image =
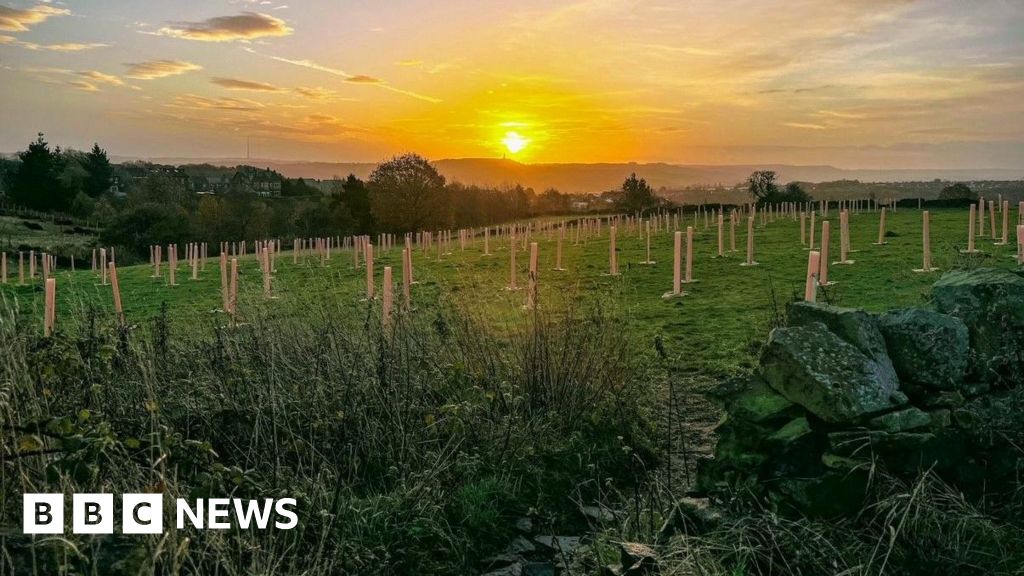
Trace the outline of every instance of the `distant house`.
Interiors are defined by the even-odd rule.
[[[251,193],[263,197],[277,197],[281,196],[283,176],[269,168],[261,169],[249,166],[239,166],[230,181],[230,188],[235,192]]]
[[[193,190],[193,181],[183,168],[167,165],[153,164],[146,162],[128,162],[118,166],[118,173],[115,177],[112,191],[116,194],[122,194],[129,185],[138,183],[151,176],[162,176],[179,184],[186,190]]]

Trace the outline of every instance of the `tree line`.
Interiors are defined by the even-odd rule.
[[[5,198],[17,205],[39,211],[72,215],[100,224],[100,243],[120,247],[119,253],[146,257],[149,245],[201,241],[215,243],[224,240],[306,237],[408,232],[484,226],[544,215],[559,215],[581,210],[610,210],[623,207],[620,202],[603,202],[588,194],[565,194],[553,189],[540,192],[519,185],[495,188],[448,182],[428,160],[412,153],[380,163],[365,181],[353,175],[332,181],[329,190],[321,190],[300,179],[290,179],[268,170],[261,177],[280,179],[280,187],[273,197],[259,196],[237,182],[239,173],[215,193],[201,193],[185,173],[188,167],[198,174],[224,169],[211,166],[174,167],[135,162],[115,165],[97,143],[88,153],[52,147],[41,134],[13,159],[0,161],[0,181]],[[635,187],[623,195],[636,204],[657,205],[652,191],[633,176]],[[237,167],[259,172],[265,172],[251,167]]]

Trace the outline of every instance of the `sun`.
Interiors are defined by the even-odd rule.
[[[502,142],[510,154],[515,154],[521,151],[529,144],[529,140],[514,131],[505,132]]]

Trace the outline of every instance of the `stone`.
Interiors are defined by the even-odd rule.
[[[839,456],[830,452],[824,452],[821,456],[821,463],[827,468],[835,470],[852,470],[857,469],[865,465],[865,461]]]
[[[529,553],[535,551],[536,549],[535,545],[529,540],[521,536],[517,536],[509,545],[505,553],[520,554]]]
[[[483,560],[483,564],[489,568],[505,567],[511,564],[517,563],[522,561],[522,557],[520,555],[513,553],[508,552],[488,557]]]
[[[481,576],[523,576],[523,565],[518,562],[494,571],[488,572]]]
[[[742,391],[725,400],[725,408],[730,415],[740,419],[755,423],[762,423],[785,417],[793,413],[796,405],[791,401],[771,388],[762,380],[758,378],[753,378]]]
[[[767,435],[771,432],[773,428],[734,418],[728,414],[721,423],[714,429],[718,439],[715,449],[715,458],[720,462],[739,469],[752,469],[761,465],[768,458],[762,449],[762,445]]]
[[[616,515],[614,511],[604,506],[597,505],[593,506],[580,506],[580,512],[586,517],[598,522],[612,522],[616,521]]]
[[[528,517],[518,517],[515,522],[515,527],[518,531],[523,533],[528,534],[532,533],[533,529],[533,524],[532,520]]]
[[[888,432],[901,432],[926,427],[932,422],[927,413],[915,407],[911,407],[905,409],[881,415],[871,419],[868,424],[871,428]]]
[[[913,399],[914,403],[927,408],[952,408],[962,405],[966,400],[964,395],[960,390],[945,391],[931,390],[909,383],[904,383],[902,386],[909,396]]]
[[[553,536],[545,535],[534,537],[536,542],[552,550],[568,555],[573,553],[580,544],[581,537],[567,536]]]
[[[860,511],[869,485],[869,475],[866,469],[860,468],[850,471],[830,471],[814,478],[793,478],[780,480],[777,484],[778,495],[785,498],[779,501],[780,512],[786,513],[792,508],[801,515],[816,518],[828,518],[850,515]]]
[[[929,425],[930,429],[935,430],[948,427],[952,424],[952,414],[951,410],[943,408],[943,409],[932,410],[927,413],[930,419]]]
[[[555,565],[549,562],[529,562],[522,565],[522,576],[555,576],[556,572]]]
[[[875,430],[851,430],[829,433],[828,438],[831,451],[840,456],[867,460],[876,459],[893,472],[911,474],[934,467],[938,470],[947,469],[953,466],[963,457],[964,449],[962,440],[954,435],[935,433],[925,431],[892,433]]]
[[[698,535],[706,533],[717,527],[723,521],[723,515],[713,506],[708,498],[699,498],[685,497],[676,501],[668,517],[660,529],[658,535],[658,541],[663,543],[672,536],[678,533],[690,535]]]
[[[926,388],[953,390],[960,386],[967,368],[969,355],[969,338],[967,326],[958,318],[923,309],[905,309],[890,312],[880,316],[878,323],[897,374],[901,381],[916,384]]]
[[[658,556],[654,549],[644,544],[629,542],[624,542],[619,544],[620,550],[620,554],[621,570],[627,574],[639,574],[653,572],[657,570],[658,562]]]
[[[791,401],[802,406],[816,416],[829,423],[846,423],[870,414],[884,411],[893,407],[891,396],[898,386],[894,371],[881,366],[852,345],[831,332],[823,324],[816,322],[808,325],[773,329],[762,354],[761,365],[763,376],[770,386]]]
[[[793,302],[788,308],[788,321],[790,326],[802,326],[817,322],[824,324],[830,331],[855,347],[871,359],[878,363],[883,371],[892,373],[895,380],[895,372],[887,353],[886,342],[879,328],[876,317],[863,310],[809,302]]]
[[[982,268],[973,270],[960,270],[947,272],[933,286],[933,302],[937,311],[960,318],[968,328],[972,353],[968,374],[984,382],[1014,385],[1024,380],[1024,299],[1024,277],[1005,269]]]
[[[806,417],[800,417],[794,419],[787,423],[781,428],[767,437],[767,441],[772,444],[778,446],[788,446],[813,433]]]

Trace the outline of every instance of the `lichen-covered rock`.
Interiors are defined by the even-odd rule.
[[[931,419],[927,413],[915,407],[910,407],[905,409],[881,415],[871,419],[868,424],[871,428],[888,432],[902,432],[926,427],[931,424]]]
[[[772,331],[761,358],[761,367],[764,379],[775,390],[821,419],[833,423],[844,423],[894,407],[891,398],[898,385],[894,372],[882,367],[859,350],[830,331],[822,323],[812,323],[805,326],[778,328]]]
[[[788,446],[806,437],[813,432],[806,417],[800,417],[792,420],[776,431],[768,436],[766,440],[774,446]]]
[[[970,375],[984,382],[1013,385],[1024,381],[1024,277],[1004,269],[977,269],[968,271],[952,271],[943,275],[933,286],[933,302],[938,311],[962,319],[969,331],[971,352]]]
[[[968,364],[969,350],[969,338],[967,326],[958,318],[923,309],[906,309],[889,312],[879,318],[879,328],[885,340],[889,356],[901,381],[916,384],[925,388],[952,390],[961,385]]]
[[[822,323],[832,332],[855,347],[878,364],[884,372],[894,369],[887,353],[886,342],[880,330],[875,316],[863,310],[835,306],[826,304],[799,301],[790,304],[788,310],[788,321],[790,326],[802,326],[817,322]]]
[[[733,417],[755,423],[764,423],[794,415],[795,404],[791,401],[771,388],[761,378],[752,378],[746,385],[732,395],[723,398],[726,411]]]

